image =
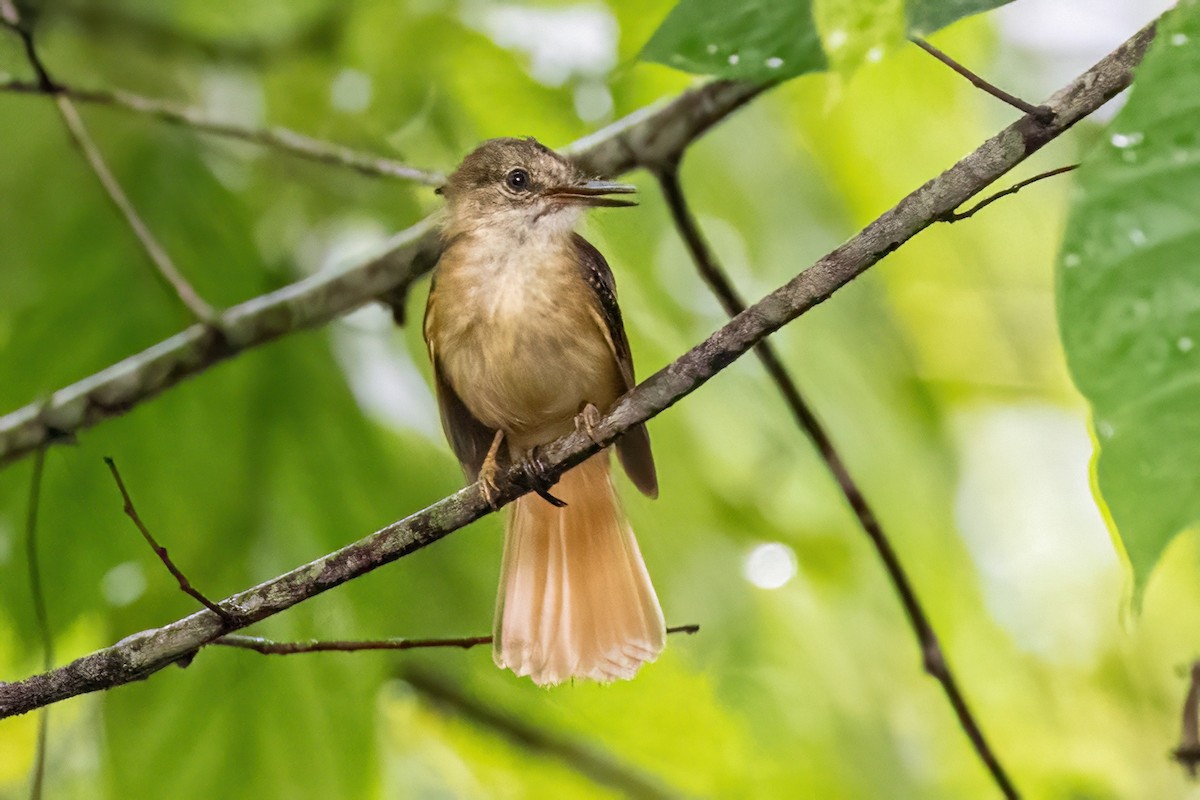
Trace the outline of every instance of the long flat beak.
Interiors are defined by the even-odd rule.
[[[637,205],[636,201],[615,198],[606,196],[616,194],[631,194],[636,192],[636,187],[631,185],[602,181],[588,181],[584,183],[547,189],[545,194],[566,202],[595,207],[628,207]]]

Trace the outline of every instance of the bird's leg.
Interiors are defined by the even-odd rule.
[[[574,419],[576,431],[581,432],[585,435],[594,443],[598,445],[604,444],[595,434],[595,428],[599,424],[603,417],[598,408],[593,404],[588,401],[583,407],[578,415]]]
[[[503,430],[497,430],[491,445],[479,470],[478,479],[483,497],[493,510],[499,508],[496,499],[499,489],[497,481],[498,470],[497,457],[500,446],[504,438]]]
[[[557,508],[565,507],[567,503],[551,494],[549,490],[558,480],[549,475],[549,471],[539,452],[540,448],[535,445],[520,462],[523,484],[531,489],[543,499]]]

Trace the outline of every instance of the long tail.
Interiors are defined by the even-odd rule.
[[[510,668],[519,676],[529,675],[538,685],[551,685],[575,678],[588,678],[603,682],[632,678],[643,663],[655,660],[666,642],[664,617],[632,531],[621,509],[610,476],[607,450],[565,473],[551,491],[568,505],[558,509],[534,494],[517,499],[506,529],[505,548],[496,613],[493,656],[497,666]]]

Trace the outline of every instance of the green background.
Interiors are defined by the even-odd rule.
[[[663,491],[655,503],[620,485],[670,624],[700,623],[630,684],[540,689],[495,669],[486,649],[273,657],[216,649],[140,683],[58,704],[52,714],[47,787],[54,798],[617,797],[571,763],[517,743],[510,733],[434,703],[410,670],[434,676],[480,705],[614,762],[679,795],[742,797],[975,797],[995,792],[935,683],[927,677],[893,591],[854,518],[757,363],[746,358],[651,423]],[[1196,541],[1181,536],[1153,573],[1137,620],[1122,618],[1126,573],[1088,489],[1087,407],[1071,383],[1055,323],[1055,264],[1073,181],[1065,177],[1033,187],[966,222],[934,227],[773,339],[828,426],[905,562],[976,713],[1012,775],[1029,797],[1184,797],[1189,785],[1169,756],[1200,627]],[[418,326],[395,330],[383,310],[369,309],[319,331],[297,334],[216,367],[47,455],[39,544],[59,662],[194,610],[129,524],[101,456],[115,457],[146,522],[202,591],[220,598],[347,543],[458,488],[462,478],[439,431]],[[473,2],[112,0],[48,4],[38,24],[45,59],[63,82],[167,97],[249,125],[275,124],[445,171],[483,137],[531,134],[556,147],[694,83],[694,77],[639,59],[670,2],[500,5]],[[814,12],[821,32],[850,31],[834,73],[809,74],[773,90],[692,147],[681,174],[702,225],[742,293],[754,298],[788,279],[1016,116],[903,40],[899,3],[823,3]],[[344,267],[439,204],[430,188],[365,177],[96,107],[84,116],[132,199],[182,270],[210,303],[228,306],[321,269]],[[0,413],[14,409],[175,333],[187,323],[70,142],[45,97],[0,96]],[[252,631],[279,639],[478,635],[489,630],[500,556],[500,518],[491,517],[421,552],[269,620]],[[652,179],[639,172],[640,208],[596,213],[583,230],[612,262],[640,375],[656,371],[724,321],[687,259]],[[0,680],[16,680],[40,669],[22,543],[30,460],[0,470]],[[1037,63],[1018,57],[987,14],[951,25],[933,41],[1006,87],[1034,86]],[[0,798],[26,796],[37,722],[30,716],[0,722]],[[1014,179],[1077,160],[1110,134],[1087,121],[1015,173]],[[780,589],[765,589],[746,577],[751,554],[768,542],[789,547],[798,570]],[[0,37],[0,72],[27,74],[17,42]],[[881,24],[838,26],[869,7],[881,8]],[[556,62],[539,44],[561,36],[572,59]],[[409,297],[409,320],[420,319],[427,282]]]

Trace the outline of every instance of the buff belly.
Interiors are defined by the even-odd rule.
[[[438,344],[445,376],[471,413],[487,427],[504,431],[511,449],[518,453],[553,440],[573,430],[575,417],[588,402],[605,411],[620,392],[615,358],[596,313],[585,305],[587,300],[569,292],[554,292],[554,281],[544,279],[535,287],[525,287],[525,291],[498,291],[460,295],[464,305],[456,315],[464,324],[442,332],[447,340]]]

